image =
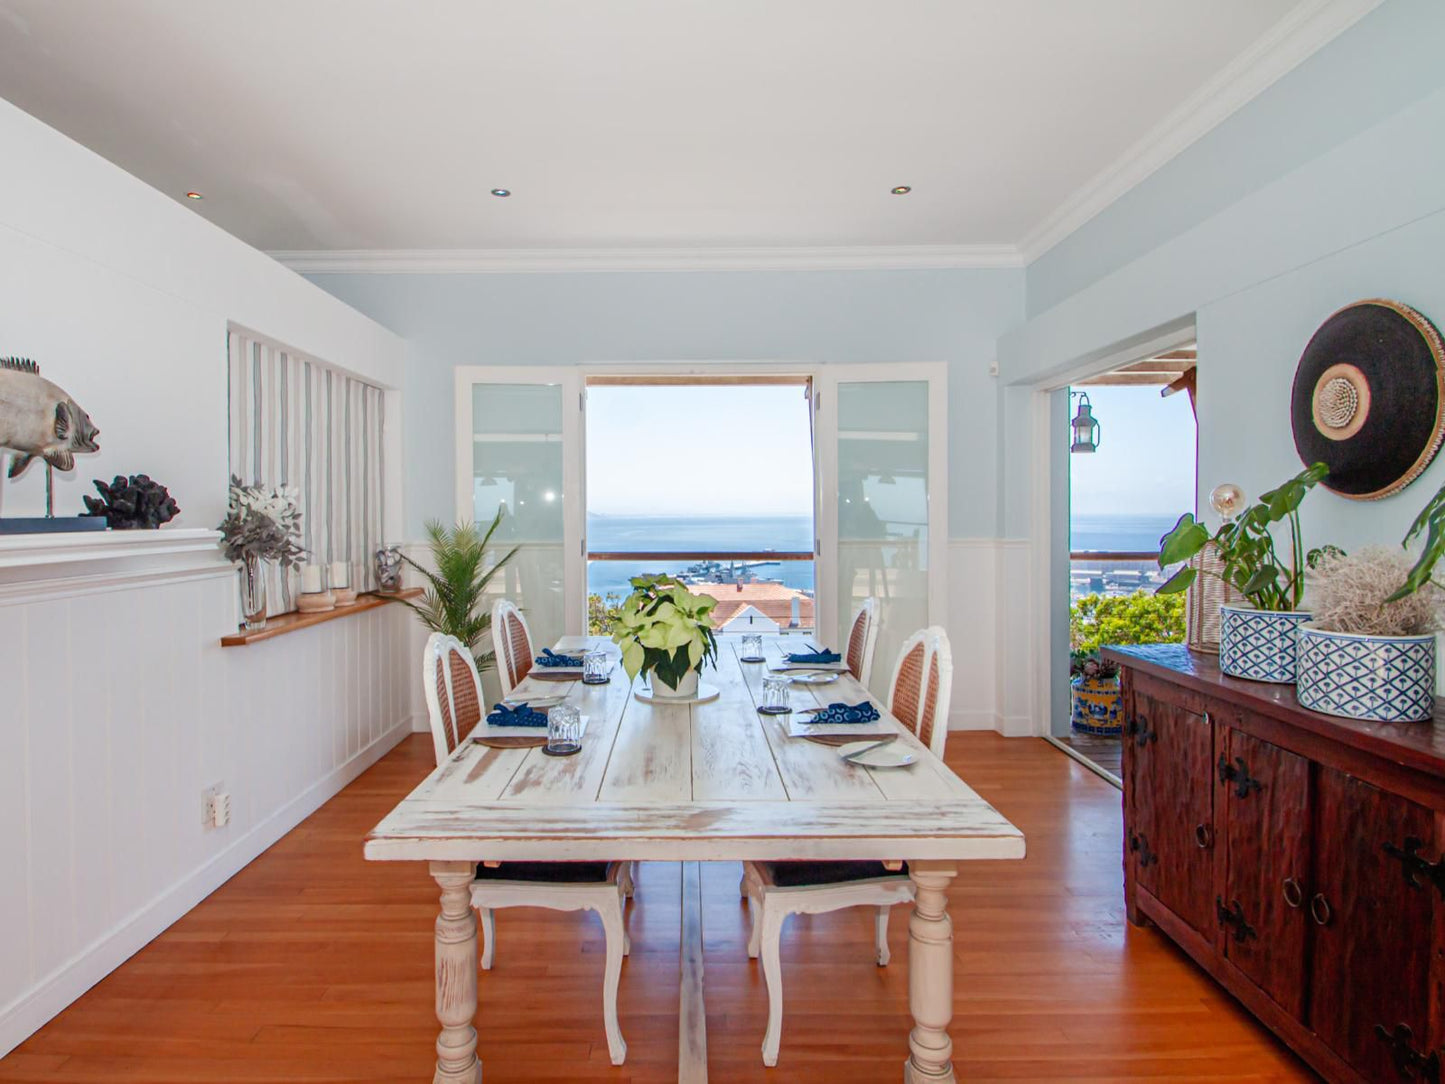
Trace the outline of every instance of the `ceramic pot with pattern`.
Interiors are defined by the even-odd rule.
[[[1223,605],[1220,609],[1220,670],[1227,675],[1256,681],[1286,684],[1295,683],[1298,628],[1312,619],[1308,611],[1277,611],[1259,610],[1247,605]]]
[[[1118,675],[1109,678],[1097,677],[1091,678],[1081,674],[1071,679],[1071,728],[1076,732],[1095,735],[1117,736],[1122,730],[1122,694]]]
[[[1432,633],[1410,636],[1373,636],[1326,631],[1307,626],[1299,630],[1297,661],[1297,700],[1306,709],[1343,717],[1384,722],[1426,722],[1434,717],[1436,666],[1436,636]]]

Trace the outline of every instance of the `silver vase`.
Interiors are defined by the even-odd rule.
[[[266,563],[255,554],[245,554],[240,571],[240,591],[241,609],[244,627],[247,632],[263,629],[266,623],[267,603],[267,574]]]

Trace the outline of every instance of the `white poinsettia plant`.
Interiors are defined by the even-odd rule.
[[[633,590],[618,610],[612,638],[622,649],[622,664],[631,679],[654,671],[668,685],[676,687],[690,670],[701,670],[705,663],[716,658],[717,648],[711,613],[716,604],[716,598],[691,593],[682,582],[669,575],[635,577],[630,580]]]

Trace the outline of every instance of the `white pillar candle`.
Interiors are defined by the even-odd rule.
[[[307,564],[302,567],[301,573],[303,593],[319,593],[323,590],[322,583],[322,566],[314,564]]]
[[[330,588],[335,589],[344,589],[350,587],[350,563],[342,561],[337,561],[330,564]]]

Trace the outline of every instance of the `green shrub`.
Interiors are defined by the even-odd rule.
[[[1163,595],[1148,593],[1141,589],[1130,595],[1112,596],[1093,594],[1078,598],[1071,607],[1070,618],[1071,651],[1091,652],[1107,644],[1124,645],[1183,641],[1185,634],[1184,599],[1183,594]]]
[[[600,594],[588,594],[588,633],[592,635],[610,636],[615,629],[619,612],[623,598],[620,594],[609,593],[604,596]]]

